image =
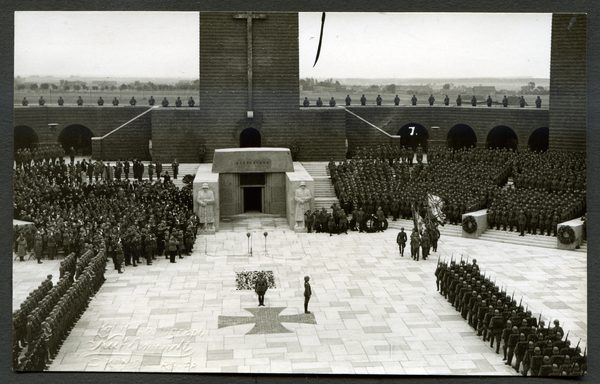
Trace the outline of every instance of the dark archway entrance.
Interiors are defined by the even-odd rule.
[[[471,146],[475,147],[477,142],[477,138],[475,133],[471,127],[465,124],[458,124],[453,127],[449,130],[447,137],[448,148],[458,150],[464,148],[470,148]]]
[[[549,146],[549,127],[543,127],[535,130],[530,136],[528,142],[528,148],[533,151],[544,151],[548,150]]]
[[[496,126],[488,133],[486,141],[486,147],[495,149],[498,148],[504,148],[516,150],[518,146],[518,139],[516,134],[510,127],[504,126]]]
[[[244,212],[255,211],[262,212],[262,187],[243,187],[244,208]]]
[[[413,123],[404,125],[398,132],[397,135],[401,136],[401,141],[400,145],[408,148],[412,148],[415,152],[419,143],[421,145],[425,154],[426,154],[428,146],[427,146],[429,134],[426,128],[419,124]]]
[[[73,147],[78,155],[91,155],[92,151],[92,146],[91,139],[93,136],[93,132],[83,125],[75,124],[63,129],[59,135],[58,140],[66,153],[69,153],[69,148]]]
[[[31,127],[27,126],[18,126],[14,128],[14,150],[15,152],[19,149],[29,148],[31,150],[39,143],[39,139],[37,134]]]
[[[253,128],[247,128],[241,132],[240,137],[240,148],[257,147],[261,147],[261,135],[259,131]]]

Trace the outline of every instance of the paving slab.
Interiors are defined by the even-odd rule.
[[[246,215],[226,222],[225,230],[197,237],[193,254],[172,264],[160,256],[152,266],[141,265],[119,274],[107,264],[106,281],[68,337],[50,367],[50,371],[311,373],[390,375],[516,375],[472,329],[436,290],[434,271],[438,259],[475,258],[485,273],[524,301],[536,316],[541,312],[546,320],[559,318],[570,339],[585,349],[587,342],[587,253],[533,247],[454,237],[441,237],[438,250],[429,260],[417,262],[398,254],[395,229],[373,234],[352,232],[340,235],[297,233],[288,229],[284,218],[267,215],[256,217]],[[13,310],[51,272],[55,283],[58,278],[58,261],[44,261],[43,265],[32,260],[13,263]],[[236,271],[270,270],[275,276],[276,288],[267,290],[264,307],[259,307],[257,297],[253,290],[236,290]],[[309,304],[310,316],[303,313],[303,277],[309,275],[313,293]],[[252,253],[245,232],[252,234]],[[269,232],[265,249],[264,231]]]

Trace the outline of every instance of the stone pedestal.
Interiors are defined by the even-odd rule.
[[[569,226],[573,229],[575,236],[575,241],[570,244],[565,244],[561,243],[557,236],[557,248],[560,249],[570,250],[574,249],[582,243],[583,239],[583,222],[580,217],[566,222],[559,223],[557,227],[557,231],[560,231],[560,228],[564,226]]]
[[[471,238],[478,238],[484,232],[488,229],[487,210],[481,210],[473,212],[469,212],[462,215],[463,222],[467,216],[471,216],[475,218],[475,222],[477,223],[477,230],[473,233],[467,233],[463,228],[462,233],[462,237]]]

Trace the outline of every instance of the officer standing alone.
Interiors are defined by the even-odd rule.
[[[308,311],[308,305],[312,292],[311,287],[309,283],[310,277],[305,275],[304,280],[304,285],[305,289],[304,294],[305,299],[304,302],[304,308],[306,315],[312,313]]]

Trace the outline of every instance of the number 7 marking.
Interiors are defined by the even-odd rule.
[[[415,134],[414,133],[415,127],[409,127],[410,131],[411,130],[410,134],[411,136]]]

